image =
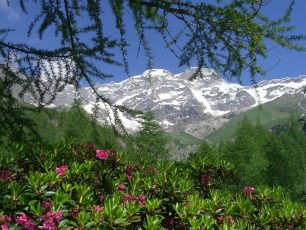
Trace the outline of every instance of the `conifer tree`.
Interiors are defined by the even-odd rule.
[[[285,151],[284,156],[286,163],[287,172],[286,177],[288,182],[286,186],[296,198],[302,199],[305,203],[306,199],[306,160],[305,162],[306,156],[306,136],[301,127],[296,121],[291,121],[291,122],[288,128],[282,131],[279,138],[284,146]]]
[[[219,153],[216,147],[216,146],[211,145],[211,144],[206,141],[202,141],[200,145],[198,147],[196,151],[197,153],[202,154],[206,156],[211,158],[216,159],[219,157]]]
[[[263,126],[258,124],[253,125],[246,117],[239,125],[236,131],[234,141],[227,143],[227,147],[223,148],[223,155],[225,159],[236,164],[237,166],[237,173],[240,180],[241,185],[246,184],[252,183],[257,185],[266,184],[266,169],[268,165],[268,162],[265,155],[264,146],[265,141],[269,135],[267,130]]]
[[[290,159],[287,159],[286,154],[285,147],[282,142],[278,135],[275,134],[270,136],[270,137],[266,142],[264,148],[266,157],[268,161],[268,165],[266,173],[267,175],[267,181],[268,185],[272,186],[276,186],[289,187],[287,186],[292,183],[291,178],[292,171],[290,171],[289,163]]]
[[[158,161],[156,160],[167,159],[169,156],[169,151],[167,147],[168,139],[165,134],[161,127],[155,119],[154,112],[149,110],[143,114],[141,122],[141,127],[134,137],[136,150],[135,151],[135,159],[142,159],[150,163]]]

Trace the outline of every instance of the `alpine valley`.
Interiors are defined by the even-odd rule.
[[[212,69],[202,69],[202,75],[190,80],[197,68],[190,68],[179,74],[173,74],[166,70],[160,69],[153,69],[145,71],[143,74],[129,78],[119,83],[96,84],[96,90],[117,105],[123,105],[129,108],[144,111],[150,109],[154,111],[157,119],[165,130],[174,133],[183,133],[201,139],[209,136],[215,131],[242,113],[260,105],[264,105],[268,102],[279,101],[283,101],[283,105],[287,106],[293,103],[296,105],[296,109],[301,113],[306,112],[306,101],[304,91],[306,84],[306,76],[301,76],[293,78],[289,77],[267,81],[262,81],[255,85],[251,86],[243,86],[239,84],[228,82],[221,78]],[[99,122],[108,123],[113,121],[114,117],[103,102],[97,102],[95,95],[90,87],[84,87],[79,89],[76,95],[74,85],[68,85],[57,96],[49,107],[69,107],[74,101],[75,97],[81,98],[83,108],[90,114],[95,110]],[[138,129],[139,125],[137,120],[126,113],[120,112],[119,116],[127,129],[133,131]],[[28,94],[24,98],[26,102],[35,103],[34,97]],[[281,119],[284,114],[278,113],[280,117],[274,117],[274,119]]]

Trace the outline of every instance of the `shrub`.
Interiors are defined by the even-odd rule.
[[[229,163],[215,159],[210,159],[202,155],[193,155],[186,162],[160,161],[154,166],[146,167],[137,166],[131,162],[126,161],[122,153],[111,150],[99,149],[93,144],[80,146],[72,143],[66,143],[51,149],[40,146],[33,148],[19,148],[18,153],[12,157],[6,158],[2,157],[0,163],[0,228],[5,229],[11,228],[18,229],[149,229],[305,229],[305,206],[290,201],[284,191],[280,188],[253,187],[249,185],[240,189],[241,193],[232,193],[223,185],[232,177],[234,168]]]

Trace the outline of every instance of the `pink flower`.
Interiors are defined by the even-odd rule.
[[[119,192],[121,192],[125,189],[125,185],[122,183],[120,183],[117,188],[118,193]]]
[[[56,230],[57,225],[54,221],[53,219],[47,219],[49,220],[45,220],[43,223],[43,229],[46,230]]]
[[[48,211],[48,212],[41,216],[40,219],[42,222],[43,220],[43,229],[46,230],[53,230],[57,229],[57,226],[60,221],[61,218],[63,213],[62,212],[62,211],[55,212],[53,211]]]
[[[249,195],[255,192],[255,188],[253,187],[245,187],[244,189],[244,193],[247,195]]]
[[[128,202],[133,201],[136,199],[131,195],[129,194],[125,194],[123,200],[124,202]]]
[[[134,177],[132,175],[126,175],[127,180],[129,181]]]
[[[125,174],[128,180],[131,180],[133,177],[134,167],[132,166],[127,166],[125,169]]]
[[[10,171],[6,170],[0,170],[0,180],[4,180],[8,181],[12,180],[12,173]]]
[[[36,230],[37,228],[37,226],[32,223],[32,219],[25,214],[23,212],[23,214],[17,217],[16,218],[16,223],[17,223],[23,227],[24,229],[29,230]]]
[[[46,209],[50,208],[53,204],[53,202],[45,200],[45,201],[42,202],[42,206]]]
[[[59,176],[64,177],[65,176],[65,172],[70,168],[66,165],[61,165],[63,166],[57,167],[56,166],[55,171]]]
[[[41,216],[40,219],[41,220],[43,221],[44,220],[52,219],[56,221],[57,222],[59,222],[62,216],[63,212],[61,211],[56,212],[52,211],[48,211],[48,212]]]
[[[11,217],[7,215],[2,215],[4,216],[0,216],[0,223],[7,223],[11,221]]]
[[[111,149],[104,149],[106,150],[97,149],[96,152],[96,157],[103,160],[106,160],[110,155],[110,153],[112,157],[116,157],[116,151]]]
[[[146,198],[144,194],[140,194],[142,195],[139,195],[138,200],[138,204],[142,206],[146,205],[145,204],[145,202]]]
[[[100,159],[105,160],[108,158],[109,154],[109,151],[111,150],[96,150],[96,157]]]
[[[9,230],[9,225],[7,224],[2,224],[4,225],[0,225],[1,230]]]
[[[97,212],[101,212],[105,209],[104,208],[98,205],[93,205],[93,209]]]
[[[224,217],[224,220],[231,224],[234,224],[235,222],[232,216],[228,215]]]
[[[87,144],[88,149],[95,150],[96,148],[96,144],[92,143],[88,143],[90,144]]]

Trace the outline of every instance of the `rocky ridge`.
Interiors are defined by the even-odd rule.
[[[96,84],[97,91],[101,93],[117,105],[123,105],[132,109],[143,110],[151,109],[155,112],[157,119],[163,127],[171,131],[179,127],[187,133],[191,134],[196,137],[202,138],[209,133],[218,128],[235,116],[240,113],[256,106],[273,100],[285,94],[291,94],[302,93],[306,85],[306,76],[301,76],[294,78],[286,78],[263,81],[254,86],[244,86],[234,83],[228,82],[221,78],[211,69],[202,69],[202,77],[197,77],[191,81],[189,79],[197,68],[190,68],[179,74],[173,74],[166,70],[160,69],[147,70],[143,74],[135,76],[118,83]],[[91,114],[96,105],[99,109],[97,115],[100,122],[107,123],[111,122],[113,117],[107,109],[107,105],[101,102],[96,103],[96,98],[91,88],[85,87],[79,90],[79,95],[82,99],[82,105],[87,112]],[[49,107],[69,106],[74,102],[75,94],[73,85],[68,85],[63,91],[59,93],[53,103]],[[138,121],[124,113],[120,113],[119,115],[127,129],[136,130],[139,126]]]

